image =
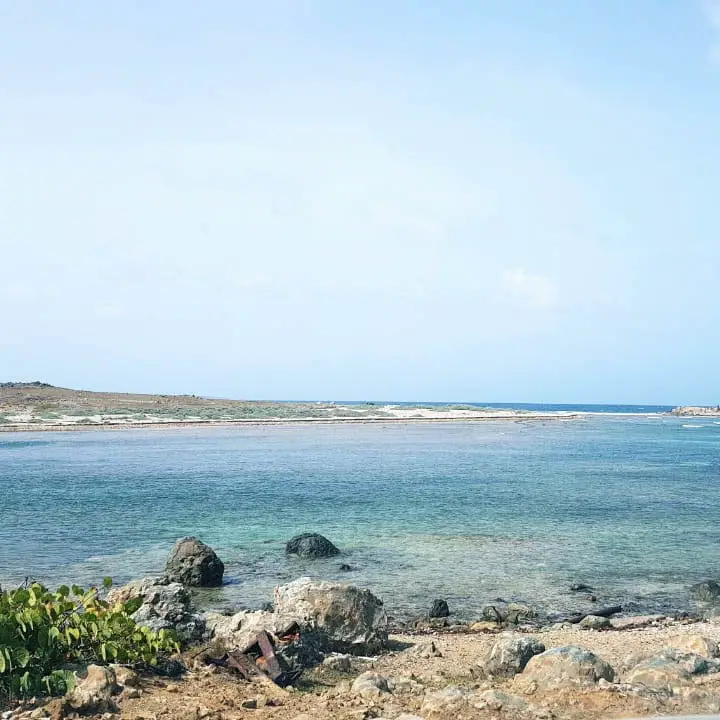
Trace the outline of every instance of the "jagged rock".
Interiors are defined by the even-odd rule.
[[[536,618],[538,614],[530,607],[523,603],[509,603],[507,606],[504,619],[504,622],[516,625],[523,624]]]
[[[184,537],[177,541],[166,562],[165,576],[170,581],[193,587],[216,587],[221,585],[224,572],[224,564],[209,546],[194,537]]]
[[[428,640],[419,642],[406,650],[406,654],[428,659],[432,657],[442,657],[442,653],[436,643],[432,640]]]
[[[512,695],[495,689],[491,689],[479,693],[473,705],[477,708],[487,708],[493,711],[510,710],[522,713],[530,708],[528,704],[523,698],[516,695]]]
[[[690,595],[695,599],[702,602],[711,602],[720,597],[720,583],[713,580],[707,580],[695,584],[690,587]]]
[[[82,714],[107,712],[113,709],[112,696],[116,689],[116,681],[114,672],[111,668],[94,665],[89,665],[87,669],[87,676],[78,682],[76,686],[66,695],[66,706],[70,709]]]
[[[406,622],[405,627],[406,630],[422,631],[430,631],[439,630],[448,626],[449,624],[448,618],[444,617],[434,618],[423,615],[411,619]]]
[[[130,687],[134,688],[139,686],[140,682],[140,679],[137,673],[131,669],[127,667],[119,665],[110,665],[115,675],[115,682],[120,687]]]
[[[284,619],[297,621],[301,625],[309,623],[328,637],[333,650],[341,652],[373,652],[383,647],[387,640],[388,620],[382,601],[369,591],[348,584],[329,582],[315,582],[306,577],[275,589],[275,613]]]
[[[614,681],[615,673],[611,666],[593,653],[582,647],[569,645],[551,649],[530,659],[521,675],[516,677],[516,682],[529,692],[536,688],[546,689],[579,686],[589,686],[593,685],[602,678],[610,682]]]
[[[332,557],[340,554],[340,550],[330,541],[322,535],[315,533],[304,533],[294,537],[286,543],[285,553],[289,555],[293,554],[306,559],[312,559]]]
[[[288,621],[284,620],[274,613],[262,611],[242,611],[230,616],[212,612],[206,613],[204,617],[208,635],[215,640],[215,646],[227,651],[239,649],[243,650],[250,645],[261,631],[276,634],[287,628]]]
[[[584,629],[597,630],[606,629],[612,627],[612,623],[609,618],[592,615],[588,615],[579,623],[579,627]]]
[[[351,656],[342,654],[327,656],[323,662],[323,666],[328,668],[337,672],[348,672],[352,669]]]
[[[693,634],[694,635],[680,635],[669,638],[666,642],[667,647],[681,652],[694,654],[708,659],[717,658],[720,656],[717,642],[705,636]]]
[[[692,681],[691,674],[683,667],[671,658],[664,656],[659,656],[640,663],[630,670],[623,678],[624,682],[633,685],[639,685],[657,690],[662,690],[674,692],[680,687],[690,685]]]
[[[366,699],[373,699],[379,697],[381,694],[390,692],[388,684],[388,679],[384,676],[374,672],[368,671],[358,676],[352,685],[352,692]]]
[[[482,619],[489,622],[502,623],[504,619],[504,606],[488,605],[483,608],[481,615]]]
[[[545,646],[535,639],[514,634],[499,637],[491,647],[481,663],[482,670],[490,676],[503,677],[512,677],[518,673],[522,672],[532,657],[545,652]]]
[[[132,582],[120,588],[112,590],[108,596],[108,601],[112,603],[119,602],[124,603],[137,598],[142,599],[142,604],[132,616],[136,623],[155,631],[166,629],[174,630],[182,641],[193,642],[200,640],[205,632],[205,623],[203,617],[190,611],[190,595],[183,585],[169,582],[163,578],[151,577]]]
[[[450,613],[449,607],[447,602],[443,599],[435,599],[432,604],[428,616],[430,618],[445,618],[449,617]]]
[[[471,699],[474,698],[475,693],[463,687],[450,685],[440,690],[426,692],[420,711],[427,720],[444,720],[462,713],[468,706]]]

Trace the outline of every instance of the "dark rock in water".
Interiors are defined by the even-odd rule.
[[[224,564],[209,546],[194,537],[186,537],[178,540],[170,554],[166,563],[165,576],[171,582],[179,582],[186,586],[197,587],[216,587],[221,586],[224,572]]]
[[[586,584],[582,583],[577,583],[570,585],[569,590],[572,592],[586,592],[594,590],[592,587]]]
[[[433,602],[428,615],[429,618],[445,618],[449,616],[450,612],[448,604],[444,599],[437,599],[433,601]]]
[[[713,580],[708,580],[694,584],[690,588],[690,593],[693,598],[699,601],[706,602],[710,602],[720,597],[720,584]]]
[[[339,570],[343,572],[349,572],[353,570],[353,568],[348,564],[343,563],[339,565]]]
[[[502,606],[498,607],[495,605],[489,605],[484,607],[481,614],[482,619],[487,621],[500,623],[503,622],[505,616],[504,613],[504,609]]]
[[[286,545],[285,553],[288,555],[294,554],[302,558],[312,559],[332,557],[340,554],[340,550],[330,541],[322,535],[315,533],[304,533],[291,539]]]

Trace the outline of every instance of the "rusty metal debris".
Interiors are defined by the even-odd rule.
[[[267,631],[261,631],[249,646],[239,651],[233,651],[225,653],[220,657],[205,656],[206,662],[231,669],[245,679],[251,681],[261,676],[269,678],[277,685],[283,688],[293,684],[299,678],[303,671],[303,667],[291,667],[283,657],[277,653],[275,648],[276,640]],[[276,642],[295,642],[299,639],[297,633],[288,633]]]

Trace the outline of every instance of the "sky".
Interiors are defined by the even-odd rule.
[[[720,404],[720,0],[444,0],[319,0],[99,2],[0,1],[0,381],[39,380],[66,387],[135,392],[185,393],[251,399],[386,400]]]

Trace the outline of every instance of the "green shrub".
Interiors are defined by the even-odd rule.
[[[43,694],[61,694],[73,687],[74,675],[68,668],[75,664],[103,664],[115,662],[137,666],[152,666],[168,655],[180,649],[175,636],[167,630],[156,632],[137,625],[130,615],[139,608],[140,599],[112,604],[101,598],[97,588],[86,590],[77,586],[61,586],[53,593],[38,582],[10,591],[0,591],[0,703],[16,697]],[[105,588],[111,587],[111,579],[105,578]]]

